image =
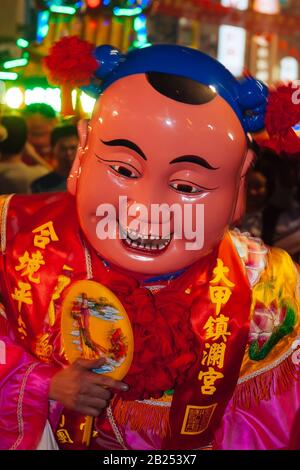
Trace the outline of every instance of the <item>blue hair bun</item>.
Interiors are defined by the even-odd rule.
[[[240,86],[239,95],[239,102],[240,106],[243,111],[243,115],[244,129],[248,132],[256,132],[260,130],[264,127],[264,124],[268,93],[268,89],[266,85],[252,77],[247,77],[239,81]]]
[[[154,72],[180,76],[194,80],[211,88],[229,104],[236,114],[245,132],[255,132],[264,128],[264,121],[268,92],[267,87],[259,81],[250,77],[238,81],[221,63],[204,53],[200,51],[182,46],[165,44],[152,46],[145,48],[133,50],[123,56],[120,51],[112,46],[106,45],[97,47],[94,51],[94,56],[100,65],[96,71],[90,85],[84,88],[86,92],[96,97],[102,93],[117,80],[136,74],[144,74],[148,72]]]
[[[103,80],[120,64],[121,60],[125,58],[120,51],[112,46],[108,45],[103,45],[95,48],[93,54],[99,64],[99,66],[95,73],[95,77],[99,79]]]
[[[266,98],[268,95],[268,90],[267,86],[260,81],[252,77],[248,77],[240,80],[239,102],[241,106],[245,109],[254,108],[266,102]]]

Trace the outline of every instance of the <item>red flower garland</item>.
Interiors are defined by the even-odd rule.
[[[290,128],[297,124],[300,120],[300,105],[295,100],[297,90],[292,83],[286,85],[280,85],[276,90],[271,90],[268,98],[268,102],[265,122],[267,130],[270,136],[278,135],[282,136],[286,134]]]
[[[291,83],[287,85],[281,85],[269,93],[268,102],[265,120],[266,129],[270,139],[257,139],[259,145],[270,149],[274,151],[279,155],[285,155],[292,156],[300,153],[300,140],[292,128],[300,122],[300,115],[299,92]]]
[[[128,314],[132,324],[135,344],[133,361],[130,369],[124,380],[129,386],[129,391],[122,394],[125,400],[138,400],[161,397],[166,390],[172,389],[188,380],[197,361],[197,353],[200,347],[192,328],[190,317],[192,296],[185,294],[183,289],[166,287],[154,295],[145,287],[139,287],[137,282],[133,279],[110,269],[105,275],[105,284],[119,298]]]

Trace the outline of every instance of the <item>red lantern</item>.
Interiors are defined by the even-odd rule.
[[[102,0],[86,0],[87,6],[90,8],[97,8],[101,6]]]

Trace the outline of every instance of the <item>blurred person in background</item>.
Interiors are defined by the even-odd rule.
[[[52,150],[54,171],[49,173],[33,182],[32,187],[32,192],[36,193],[39,192],[66,191],[66,186],[67,178],[69,174],[75,157],[78,144],[78,138],[77,127],[72,124],[65,124],[55,127],[51,134],[51,146]]]
[[[296,230],[300,229],[300,168],[299,170],[300,164],[296,159],[280,159],[280,169],[279,176],[280,174],[279,182],[276,193],[276,204],[281,207],[281,213],[276,228],[275,239],[277,240],[288,235]]]
[[[57,117],[55,111],[50,105],[43,103],[34,103],[25,107],[23,111],[23,115],[26,121],[28,130],[28,141],[25,148],[24,157],[25,162],[32,165],[39,163],[51,167],[52,165],[52,153],[50,140],[51,132],[57,124]]]
[[[300,163],[295,159],[279,156],[269,149],[262,149],[258,161],[249,173],[248,177],[246,211],[245,215],[238,228],[242,231],[249,232],[252,236],[262,238],[266,244],[271,245],[281,246],[281,240],[285,241],[282,247],[292,255],[295,255],[294,238],[292,238],[293,247],[289,247],[289,242],[284,240],[300,230]],[[300,249],[300,239],[299,241],[299,251]]]
[[[259,171],[253,169],[249,174],[248,179],[247,194],[246,211],[247,211],[241,226],[242,231],[249,232],[252,236],[259,237],[262,235],[263,215],[262,209],[267,199],[268,194],[267,187],[267,178]]]
[[[272,152],[268,150],[264,150],[253,168],[249,172],[247,185],[246,208],[246,213],[238,228],[242,231],[247,232],[252,236],[262,238],[266,244],[273,245],[276,228],[280,216],[281,210],[279,206],[274,202],[274,198],[276,186],[279,175],[278,157]]]
[[[7,138],[7,132],[4,126],[1,125],[1,121],[0,123],[0,142],[1,142]]]
[[[0,144],[0,194],[21,193],[26,194],[31,192],[30,187],[32,182],[39,177],[45,175],[48,171],[43,165],[28,166],[22,161],[23,153],[27,137],[27,129],[25,120],[22,116],[14,115],[8,115],[2,117],[1,124],[6,130],[7,136]]]
[[[279,217],[274,237],[274,245],[286,250],[298,262],[300,262],[300,161],[296,159],[291,159],[285,162],[281,161],[282,168],[277,200],[283,200],[282,205],[282,210]]]

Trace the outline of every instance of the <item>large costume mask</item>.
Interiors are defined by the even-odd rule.
[[[100,66],[95,75],[103,82],[93,82],[88,89],[99,95],[90,123],[80,124],[81,144],[69,180],[69,191],[76,197],[78,214],[82,229],[90,243],[107,262],[140,274],[151,275],[168,273],[185,268],[207,254],[222,238],[228,227],[238,215],[243,190],[242,183],[252,158],[247,132],[258,130],[263,127],[267,90],[261,83],[249,78],[239,82],[219,63],[201,52],[177,46],[155,46],[135,51],[123,56],[109,46],[103,46],[94,51]],[[152,207],[161,203],[177,209],[162,212],[158,218],[153,216]],[[178,235],[178,219],[182,220],[182,239]]]

